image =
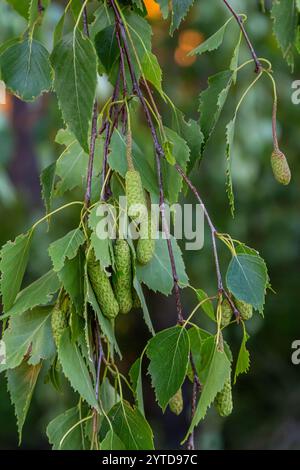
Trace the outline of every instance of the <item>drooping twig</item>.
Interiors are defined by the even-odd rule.
[[[255,71],[256,73],[260,73],[262,69],[262,65],[256,53],[251,41],[245,28],[243,22],[242,17],[238,14],[236,12],[227,0],[223,0],[224,3],[238,23],[244,37],[249,48],[251,54],[255,63]]]
[[[183,322],[182,309],[180,294],[180,290],[178,282],[179,281],[176,267],[174,254],[170,236],[170,233],[165,214],[165,204],[161,164],[161,160],[164,156],[164,152],[159,140],[152,118],[135,73],[130,54],[127,40],[125,27],[114,0],[110,1],[116,20],[117,27],[120,33],[122,43],[121,47],[123,50],[126,58],[133,87],[133,92],[138,96],[145,114],[146,119],[151,132],[154,144],[156,159],[156,163],[160,197],[160,210],[162,218],[162,227],[166,237],[173,278],[178,322],[180,324]]]
[[[190,353],[190,361],[193,373],[193,384],[192,395],[191,416],[191,422],[192,422],[195,415],[197,403],[197,397],[201,390],[202,386],[199,379],[197,371],[192,353]],[[193,430],[190,435],[189,437],[187,446],[188,450],[195,450],[194,434],[194,430]]]
[[[91,199],[91,190],[92,182],[93,170],[95,151],[95,145],[97,137],[97,124],[98,112],[96,99],[93,106],[92,118],[91,135],[90,140],[89,157],[88,168],[86,188],[85,199],[85,208],[89,207]],[[84,32],[87,37],[89,37],[88,20],[86,6],[83,10],[83,22]]]
[[[95,147],[97,135],[97,121],[98,115],[97,106],[97,102],[95,101],[93,108],[92,120],[91,135],[90,142],[89,159],[88,166],[87,181],[85,199],[85,207],[88,207],[90,203],[91,199],[91,192],[92,182],[93,168],[95,151]]]
[[[231,306],[233,312],[238,321],[240,316],[238,311],[227,291],[224,287],[220,268],[220,264],[219,259],[216,242],[217,231],[211,219],[206,207],[203,202],[197,190],[190,180],[184,172],[180,165],[176,163],[175,167],[177,171],[181,176],[184,180],[202,207],[211,232],[212,243],[217,277],[218,289],[219,295],[224,294]]]
[[[37,6],[39,15],[41,15],[44,11],[45,9],[42,4],[42,0],[38,0]]]
[[[107,169],[107,163],[108,159],[109,147],[114,130],[117,126],[118,120],[118,113],[115,109],[114,103],[110,108],[108,115],[104,123],[105,140],[104,145],[104,151],[102,168],[102,198],[105,202],[110,195],[110,191],[108,191],[108,182],[106,181]],[[112,103],[115,102],[119,94],[120,88],[121,72],[121,68],[120,66],[116,83],[113,93],[112,98]],[[113,115],[115,111],[115,118],[112,122]],[[104,184],[106,188],[103,188]]]
[[[96,344],[98,345],[98,349],[97,368],[96,375],[95,394],[96,400],[98,403],[99,395],[100,375],[102,361],[103,359],[103,350],[102,346],[100,329],[98,323],[96,325]]]

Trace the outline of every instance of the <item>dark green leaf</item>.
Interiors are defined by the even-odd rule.
[[[157,334],[149,341],[147,349],[147,355],[150,359],[149,372],[151,376],[152,384],[155,390],[156,398],[164,412],[169,401],[175,394],[183,384],[186,375],[189,362],[189,354],[190,350],[189,337],[187,331],[181,327],[177,326],[164,330]]]
[[[153,450],[153,437],[151,428],[139,410],[131,407],[127,402],[123,401],[113,407],[108,414],[110,425],[105,418],[100,433],[103,439],[111,429],[111,425],[114,432],[122,442],[124,445],[126,450]]]
[[[85,191],[86,177],[88,166],[88,162],[89,158],[87,153],[85,153],[70,131],[66,129],[62,129],[57,133],[56,142],[65,146],[65,150],[61,154],[56,163],[56,173],[60,178],[55,189],[55,194],[60,196],[66,192],[78,187]],[[93,173],[97,178],[101,170],[102,166],[102,156],[103,152],[102,147],[102,141],[99,137],[96,142],[96,148],[95,152],[97,156],[95,159]]]
[[[27,20],[28,18],[29,8],[31,1],[32,0],[21,0],[23,1],[17,0],[6,0],[17,12]]]
[[[68,410],[61,414],[51,421],[47,427],[46,431],[48,438],[53,450],[87,450],[84,440],[84,436],[81,424],[75,425],[81,420],[81,415],[79,407],[75,407]]]
[[[218,393],[222,390],[225,383],[230,377],[231,368],[230,363],[225,352],[218,349],[216,342],[215,337],[212,337],[203,342],[201,349],[201,364],[199,374],[200,381],[202,385],[202,389],[197,406],[195,415],[189,428],[188,435],[194,429],[205,416],[208,408],[212,403]]]
[[[69,329],[66,329],[63,334],[59,344],[58,353],[59,360],[62,366],[63,371],[70,383],[73,389],[79,393],[80,395],[92,408],[99,409],[94,390],[87,366],[81,354],[78,346],[74,343],[72,343]]]
[[[69,294],[73,304],[75,306],[77,314],[82,315],[83,310],[84,298],[84,256],[83,252],[80,248],[77,254],[72,260],[67,260],[63,268],[58,274],[58,276],[68,294]]]
[[[106,72],[108,75],[110,72],[112,67],[118,58],[119,56],[119,50],[117,41],[116,36],[115,25],[111,25],[98,32],[95,37],[95,48],[101,63],[103,65]]]
[[[4,332],[3,339],[6,349],[6,360],[5,365],[0,366],[0,370],[14,368],[20,365],[25,355],[30,352],[30,356],[28,360],[29,364],[34,365],[38,364],[41,360],[49,359],[54,355],[55,349],[52,336],[51,323],[51,319],[52,307],[37,307],[32,310],[11,318],[9,326]]]
[[[11,308],[5,312],[5,316],[2,316],[2,318],[6,317],[20,314],[39,305],[45,305],[50,302],[53,296],[58,290],[60,286],[60,283],[57,275],[54,271],[50,270],[50,271],[34,282],[21,291],[18,295],[15,302]]]
[[[189,53],[189,55],[196,55],[196,54],[200,55],[208,51],[212,51],[217,49],[222,45],[225,31],[226,31],[227,26],[232,19],[232,16],[219,30],[206,40],[203,42]]]
[[[129,374],[133,387],[134,390],[136,394],[136,400],[137,406],[140,412],[144,415],[144,403],[143,398],[142,377],[142,372],[141,368],[142,366],[142,362],[141,358],[138,358],[134,363],[130,369]]]
[[[51,58],[55,73],[55,77],[54,84],[62,112],[63,117],[66,123],[74,134],[85,152],[89,150],[88,139],[89,129],[96,89],[97,75],[97,63],[95,50],[91,42],[88,38],[83,36],[79,30],[75,29],[71,35],[62,39],[56,46],[52,54]]]
[[[108,227],[106,225],[107,220],[111,220],[113,223],[117,215],[114,206],[107,204],[99,203],[92,208],[90,212],[88,221],[90,229],[92,230],[90,238],[92,247],[94,248],[95,255],[97,260],[99,260],[102,267],[105,268],[113,264],[112,255],[112,241],[109,235]],[[98,236],[98,231],[102,224],[106,226],[102,229],[107,233],[107,238],[103,238],[100,236]],[[100,235],[104,235],[101,230]]]
[[[102,442],[100,444],[100,450],[126,450],[124,445],[115,432],[109,430]]]
[[[35,385],[40,372],[42,363],[32,366],[24,362],[16,368],[7,371],[7,385],[11,400],[15,408],[15,413],[17,418],[17,422],[19,437],[19,443],[21,443],[23,426],[27,415]]]
[[[172,21],[170,29],[171,34],[175,33],[174,32],[179,26],[182,21],[186,16],[189,10],[194,2],[194,0],[172,0]]]
[[[8,89],[16,96],[25,101],[32,101],[45,92],[49,91],[52,85],[52,72],[50,64],[48,52],[42,44],[30,37],[28,37],[21,42],[14,44],[6,50],[0,57],[0,64],[2,73],[2,77]]]
[[[2,300],[4,311],[10,310],[20,289],[27,264],[32,235],[31,230],[25,234],[19,235],[14,242],[8,241],[2,248],[0,254],[1,259],[0,263],[1,277],[1,288]]]
[[[204,145],[205,145],[212,133],[217,123],[224,105],[226,101],[232,81],[232,71],[226,70],[208,78],[208,88],[200,94],[200,101],[199,110],[201,114],[200,117],[200,123],[201,129],[204,135]]]
[[[294,50],[297,34],[298,14],[295,0],[273,0],[271,15],[273,20],[273,30],[277,40],[278,44],[282,51],[284,57],[291,68],[294,69]]]

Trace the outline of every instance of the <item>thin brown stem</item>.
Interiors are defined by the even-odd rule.
[[[248,46],[253,59],[255,63],[255,71],[256,73],[260,73],[262,69],[262,65],[257,55],[250,39],[246,30],[244,26],[242,17],[238,14],[236,12],[227,0],[223,0],[224,3],[238,23],[244,37]]]
[[[37,6],[39,15],[43,15],[41,14],[43,13],[45,9],[43,5],[42,6],[42,1],[40,0],[38,0]]]
[[[88,207],[90,205],[91,197],[92,178],[93,174],[93,170],[95,151],[95,147],[97,136],[97,120],[98,116],[97,103],[95,100],[93,108],[92,123],[90,143],[89,159],[88,166],[87,181],[85,199],[85,207]]]
[[[178,282],[178,277],[173,249],[171,240],[170,233],[165,214],[165,203],[161,164],[161,158],[164,158],[164,151],[159,141],[157,133],[149,110],[138,81],[136,77],[131,58],[128,45],[125,27],[117,7],[114,0],[110,0],[110,3],[114,12],[117,30],[119,31],[121,41],[120,44],[126,58],[133,87],[133,91],[138,97],[142,106],[149,127],[151,132],[154,144],[156,160],[156,164],[160,198],[160,209],[162,220],[162,226],[167,242],[169,256],[171,264],[175,296],[176,300],[177,318],[178,323],[182,325],[183,321],[182,308],[180,294],[180,290]]]

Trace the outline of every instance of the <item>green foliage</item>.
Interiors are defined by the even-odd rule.
[[[277,40],[278,44],[282,51],[284,57],[291,68],[294,69],[294,61],[295,45],[297,37],[297,33],[299,13],[297,12],[296,0],[292,0],[289,2],[282,0],[273,0],[273,3],[271,15],[273,20],[273,30]]]
[[[112,427],[113,432],[123,444],[126,450],[149,450],[153,449],[153,437],[151,429],[145,418],[143,416],[138,409],[131,407],[125,400],[115,405],[108,414],[107,419],[104,420],[102,428],[100,432],[104,439],[111,428]]]
[[[23,427],[30,404],[33,392],[40,372],[42,363],[34,365],[29,365],[25,361],[17,367],[7,371],[7,385],[11,400],[14,406],[17,419],[17,423],[19,436],[19,442],[21,442],[22,436],[22,431]]]
[[[24,101],[33,101],[43,93],[49,91],[52,85],[52,72],[48,52],[42,44],[29,36],[20,42],[14,44],[6,50],[0,57],[0,64],[2,77],[10,91]]]
[[[232,16],[220,29],[209,38],[203,42],[198,46],[190,52],[190,55],[194,55],[196,54],[200,55],[206,52],[210,52],[215,50],[217,49],[222,45],[226,29],[229,23],[233,18]]]
[[[30,246],[31,242],[32,232],[30,231],[25,234],[19,235],[14,242],[8,242],[1,248],[1,259],[0,263],[1,275],[1,290],[3,307],[5,311],[11,308],[20,289],[28,260]]]
[[[204,341],[201,348],[201,362],[199,366],[199,376],[200,380],[203,385],[202,391],[200,396],[195,415],[190,426],[189,431],[190,432],[194,429],[205,416],[208,408],[214,400],[218,392],[222,390],[226,381],[229,379],[231,368],[230,362],[225,352],[221,350],[214,336]]]
[[[236,298],[250,304],[262,313],[264,305],[268,278],[267,275],[267,271],[264,261],[259,257],[246,254],[242,254],[233,257],[227,270],[226,280],[228,288]]]
[[[74,390],[78,392],[80,395],[92,408],[99,409],[99,406],[95,398],[93,384],[86,364],[79,347],[71,341],[70,331],[67,328],[63,333],[59,344],[58,355],[64,373]]]
[[[54,70],[54,87],[57,94],[63,117],[66,123],[75,136],[85,152],[89,152],[88,141],[89,125],[91,120],[96,88],[96,55],[95,50],[90,40],[82,35],[79,29],[75,29],[73,33],[68,37],[63,38],[55,47],[51,59]]]
[[[39,305],[45,305],[51,300],[53,296],[58,290],[60,286],[59,280],[57,275],[54,271],[50,270],[50,271],[34,282],[21,291],[17,296],[16,301],[10,309],[6,311],[6,317],[11,316],[22,314],[22,313]]]
[[[155,390],[156,398],[164,412],[170,400],[182,385],[186,374],[189,361],[189,352],[190,350],[189,337],[185,329],[177,326],[163,331],[159,333],[150,340],[147,349],[147,355],[150,359],[149,372],[151,376],[152,384]]]
[[[68,410],[61,414],[51,421],[47,427],[47,434],[48,438],[53,450],[84,450],[88,448],[85,445],[85,441],[82,430],[82,425],[79,424],[81,415],[79,407],[75,407]]]
[[[137,276],[138,280],[146,285],[150,289],[156,292],[160,292],[166,295],[170,295],[173,287],[173,280],[170,260],[168,253],[167,240],[163,240],[161,235],[155,242],[155,253],[153,259],[145,266],[137,265]],[[181,252],[176,240],[171,236],[171,241],[174,253],[175,262],[180,283],[184,286],[188,284],[188,279],[183,261]]]
[[[28,355],[28,365],[37,365],[42,360],[50,359],[54,354],[54,346],[51,329],[51,321],[52,307],[37,307],[20,315],[12,317],[9,322],[9,327],[4,331],[3,339],[6,349],[6,363],[2,366],[0,366],[1,370],[8,369],[14,369],[20,365],[24,356]]]
[[[150,450],[154,448],[153,433],[147,421],[143,394],[144,356],[149,360],[148,369],[157,402],[164,412],[168,406],[177,416],[190,405],[190,399],[183,402],[182,389],[187,377],[193,384],[196,403],[186,437],[192,434],[214,402],[221,416],[227,416],[232,412],[231,363],[235,361],[234,384],[239,375],[248,372],[251,358],[246,344],[249,338],[244,322],[252,317],[253,308],[263,313],[266,292],[270,282],[265,262],[256,251],[216,229],[206,207],[204,211],[213,237],[213,251],[218,283],[211,281],[212,291],[190,285],[181,247],[172,234],[168,242],[164,207],[185,198],[189,186],[199,203],[202,199],[197,190],[199,165],[215,136],[215,131],[233,88],[239,85],[240,70],[254,61],[258,73],[240,99],[232,119],[224,129],[226,189],[232,214],[235,208],[232,178],[233,163],[232,152],[239,108],[249,91],[262,75],[271,78],[275,102],[277,106],[276,87],[269,62],[263,58],[260,65],[251,44],[252,59],[240,65],[240,47],[245,35],[241,28],[224,71],[215,70],[208,80],[208,87],[200,93],[199,115],[191,119],[175,107],[163,88],[163,74],[157,57],[152,50],[152,31],[142,0],[83,3],[77,0],[68,4],[53,27],[53,49],[50,56],[44,45],[34,38],[44,39],[44,16],[36,0],[19,2],[8,0],[9,5],[27,22],[27,31],[0,44],[1,77],[9,91],[24,101],[32,101],[47,91],[54,90],[62,116],[64,128],[58,131],[55,142],[63,147],[60,156],[43,170],[40,178],[46,213],[28,232],[3,245],[0,256],[3,333],[2,340],[6,350],[5,363],[0,365],[0,372],[6,372],[9,393],[15,410],[20,438],[38,376],[44,364],[48,372],[46,378],[58,389],[63,375],[72,388],[69,394],[78,396],[79,404],[54,418],[47,427],[47,435],[54,450]],[[61,224],[66,233],[51,242],[47,250],[54,268],[22,289],[33,234],[40,222],[48,221],[48,228],[55,228],[55,214],[68,210],[77,208],[75,225]],[[288,65],[293,66],[298,44],[299,1],[274,0],[271,13],[274,33]],[[168,296],[174,292],[176,302],[171,327],[155,332],[144,288]],[[142,313],[151,337],[133,364],[128,365],[123,335],[131,342],[134,316]],[[139,239],[134,241],[130,229],[123,239],[99,238],[99,223],[104,221],[103,208],[113,215],[115,229],[121,229],[121,216],[137,224]],[[195,0],[157,0],[164,18],[170,17],[171,36],[186,17]],[[225,31],[234,18],[230,17],[224,25],[192,51],[190,55],[199,55],[226,47]],[[229,325],[242,327],[243,336],[237,359],[223,338],[223,330]],[[285,184],[291,179],[287,162],[277,153],[271,162],[276,179]],[[219,257],[217,239],[225,244],[232,256],[223,286],[223,264]],[[196,296],[197,303],[189,313],[181,301],[181,288],[190,287]],[[160,202],[159,238],[154,240],[155,225],[150,217],[150,202]],[[114,89],[109,98],[97,88],[98,78],[105,73]],[[155,102],[157,94],[171,119],[165,123]],[[120,207],[118,197],[127,195],[127,212]],[[234,318],[230,298],[241,314],[241,318]],[[140,203],[144,210],[143,215],[131,207]],[[206,174],[207,179],[221,170],[212,168]],[[118,312],[133,315],[124,321]],[[209,332],[201,327],[202,321],[209,326]],[[161,324],[170,325],[169,319],[164,318]],[[43,0],[43,7],[47,9],[49,1]],[[192,183],[185,175],[195,176]],[[244,14],[239,17],[246,27]],[[274,105],[273,130],[276,124]],[[129,379],[122,374],[127,369]]]
[[[225,104],[232,82],[232,71],[226,70],[216,74],[216,75],[210,77],[208,83],[208,88],[200,94],[200,103],[199,107],[200,115],[200,124],[204,137],[204,145],[208,141],[219,119],[222,110]]]
[[[61,270],[63,267],[66,259],[73,259],[76,255],[79,248],[84,242],[85,240],[83,232],[78,228],[73,230],[66,235],[60,239],[52,243],[49,247],[49,254],[51,258],[53,265],[53,270],[57,272]]]

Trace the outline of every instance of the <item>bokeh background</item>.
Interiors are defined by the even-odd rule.
[[[235,410],[230,418],[222,421],[212,409],[197,433],[196,442],[199,449],[300,449],[300,367],[291,363],[291,343],[300,337],[299,293],[300,265],[300,160],[299,127],[300,107],[291,102],[292,82],[300,78],[299,61],[297,57],[294,72],[287,67],[274,38],[269,13],[262,13],[261,1],[232,0],[231,4],[248,15],[247,28],[260,56],[271,59],[279,93],[279,128],[282,150],[286,152],[293,172],[293,179],[288,189],[275,183],[270,169],[272,90],[267,79],[263,78],[248,96],[240,110],[233,153],[234,179],[237,210],[235,220],[231,218],[225,191],[225,151],[224,126],[232,117],[238,98],[253,78],[252,65],[244,69],[231,93],[216,131],[207,148],[201,166],[195,169],[193,177],[218,229],[258,249],[268,264],[273,288],[277,294],[268,294],[264,319],[257,314],[249,326],[251,359],[251,369],[249,375],[240,377],[234,389]],[[58,157],[60,149],[53,141],[62,123],[55,96],[50,94],[31,104],[26,104],[7,94],[6,105],[0,105],[0,244],[29,228],[32,222],[43,215],[43,205],[40,193],[39,172]],[[153,39],[154,48],[164,72],[164,88],[176,105],[189,116],[198,119],[198,94],[207,86],[207,77],[227,68],[238,34],[237,27],[233,22],[226,33],[223,45],[219,51],[196,58],[186,56],[189,51],[216,31],[229,16],[220,0],[198,0],[173,38],[168,37],[167,27],[154,0],[146,0],[147,7],[154,34]],[[49,449],[45,433],[46,423],[76,401],[67,384],[60,395],[40,379],[27,421],[24,427],[22,449]],[[188,424],[189,408],[178,418],[167,411],[164,417],[155,402],[147,377],[144,386],[147,416],[155,430],[157,449],[177,448]],[[26,282],[31,281],[49,268],[48,244],[73,226],[77,214],[70,211],[67,216],[57,216],[48,233],[43,225],[35,236]],[[193,285],[213,294],[215,290],[215,278],[209,236],[206,236],[204,249],[197,253],[185,253],[188,274]],[[148,334],[139,313],[120,323],[118,334],[127,357],[121,367],[126,371],[142,349]],[[0,449],[17,449],[17,434],[14,413],[6,390],[5,377],[0,376]],[[174,300],[147,294],[154,326],[159,330],[175,323]],[[23,32],[26,22],[4,2],[0,0],[0,43]],[[51,49],[51,35],[66,2],[53,0],[46,14],[40,40]],[[241,340],[239,328],[232,328],[228,338],[236,355]],[[141,124],[136,129],[136,139],[151,149],[151,142]],[[99,100],[104,101],[111,89],[106,79],[102,78],[99,85]],[[196,300],[190,290],[183,294],[186,314],[192,309]],[[171,112],[163,103],[159,103],[166,124],[171,123]],[[241,48],[241,62],[249,57],[247,47]],[[221,248],[224,272],[229,257]],[[184,389],[185,400],[189,400],[190,388],[188,383]]]

